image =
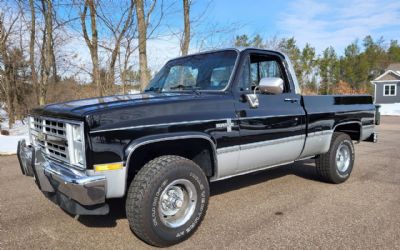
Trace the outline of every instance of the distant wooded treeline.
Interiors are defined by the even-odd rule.
[[[234,43],[235,46],[266,48],[279,50],[287,54],[290,58],[293,64],[302,92],[308,94],[363,94],[367,93],[372,94],[373,88],[370,82],[385,71],[388,65],[396,62],[400,62],[400,47],[397,40],[390,41],[389,45],[384,41],[383,37],[375,41],[369,34],[361,41],[355,41],[347,46],[344,51],[343,55],[339,56],[332,46],[327,47],[321,54],[317,54],[315,49],[312,45],[307,43],[302,50],[297,46],[295,38],[289,38],[264,40],[259,34],[252,37],[245,35],[236,36]]]

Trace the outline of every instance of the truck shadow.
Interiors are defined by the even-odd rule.
[[[294,175],[308,180],[319,181],[317,174],[316,175],[314,160],[308,160],[299,162],[261,171],[216,182],[210,184],[210,192],[211,196],[223,194],[229,192],[250,186],[289,175]],[[88,227],[114,227],[117,225],[117,221],[121,219],[126,219],[125,206],[125,196],[124,198],[108,200],[110,211],[108,215],[100,216],[78,216],[76,220]]]
[[[294,175],[306,179],[315,181],[319,181],[315,168],[315,164],[313,159],[308,160],[280,166],[243,175],[220,181],[211,183],[210,190],[211,196],[217,195],[236,190],[249,186],[258,184],[264,182],[282,177],[289,175]]]

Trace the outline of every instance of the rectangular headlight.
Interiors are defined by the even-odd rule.
[[[84,145],[84,141],[83,126],[78,124],[67,124],[67,128],[68,146],[70,159],[69,159],[71,164],[76,165],[80,167],[85,167],[86,163],[85,158]]]
[[[74,141],[78,141],[81,142],[82,138],[82,130],[81,126],[77,125],[71,125],[72,129],[72,136]]]

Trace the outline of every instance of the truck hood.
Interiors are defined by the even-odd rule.
[[[119,110],[129,111],[128,112],[139,109],[139,108],[148,110],[152,107],[169,106],[169,104],[175,104],[183,102],[190,102],[196,99],[203,100],[208,100],[213,99],[218,96],[227,96],[223,93],[208,93],[202,92],[200,95],[192,92],[179,92],[157,93],[149,92],[151,93],[145,93],[125,95],[121,95],[84,99],[46,105],[32,110],[32,115],[35,115],[51,117],[63,119],[84,120],[88,117],[101,115]]]

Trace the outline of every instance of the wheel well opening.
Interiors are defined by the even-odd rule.
[[[357,123],[349,123],[347,124],[339,125],[335,128],[334,132],[342,132],[348,134],[351,138],[352,140],[356,140],[356,141],[360,140],[361,136],[361,128],[359,124]]]
[[[143,145],[136,149],[131,155],[129,159],[128,174],[128,183],[130,183],[138,171],[148,162],[157,157],[164,155],[176,155],[184,157],[193,161],[201,167],[207,177],[211,177],[214,173],[214,158],[213,149],[208,140],[195,138],[193,139],[184,139],[167,141],[169,140]]]

